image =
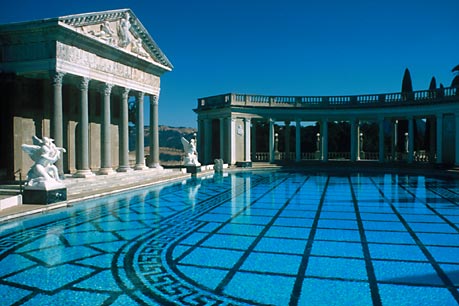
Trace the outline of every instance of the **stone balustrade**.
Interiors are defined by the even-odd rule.
[[[435,161],[436,156],[432,156],[424,150],[414,151],[413,159],[415,162],[426,163],[431,163]],[[350,152],[328,152],[328,159],[333,160],[350,160]],[[360,160],[379,161],[379,152],[360,152]],[[275,152],[275,159],[280,161],[285,160],[295,160],[295,153],[293,152],[288,153],[282,152]],[[300,160],[320,160],[320,152],[302,152]],[[407,160],[407,153],[400,153],[396,154],[395,158],[388,152],[385,156],[385,160],[390,161],[400,161]],[[269,161],[270,152],[256,152],[253,161],[262,161],[264,162]]]
[[[208,97],[199,99],[198,109],[202,109],[226,106],[234,106],[273,107],[296,107],[301,108],[334,107],[359,107],[392,105],[417,104],[439,103],[457,100],[459,95],[459,88],[452,87],[433,90],[424,90],[407,93],[391,93],[360,95],[338,96],[278,96],[258,95],[236,94],[231,93],[227,94]]]

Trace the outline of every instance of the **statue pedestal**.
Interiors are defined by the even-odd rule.
[[[252,162],[250,161],[239,161],[241,162],[236,162],[236,166],[238,167],[247,168],[251,168],[252,166]]]
[[[26,186],[24,189],[22,197],[23,197],[23,204],[50,204],[67,200],[67,189],[65,185],[58,183],[54,183],[52,184],[41,184],[38,186]]]
[[[201,171],[201,166],[186,166],[186,169],[187,173],[194,174],[200,173]]]

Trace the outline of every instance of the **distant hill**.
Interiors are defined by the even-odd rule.
[[[197,133],[197,129],[193,128],[185,127],[177,127],[163,126],[159,126],[159,143],[160,147],[174,148],[182,150],[183,148],[180,138],[185,137],[188,141],[192,137],[194,133]]]
[[[167,164],[171,165],[180,163],[184,154],[183,148],[180,138],[184,137],[189,140],[198,129],[187,127],[175,127],[160,125],[159,128],[159,135],[160,157],[161,164]],[[136,134],[135,127],[131,127],[129,135],[129,151],[135,151]],[[147,156],[149,153],[150,140],[149,133],[149,127],[147,126],[144,131],[144,143],[145,149]]]

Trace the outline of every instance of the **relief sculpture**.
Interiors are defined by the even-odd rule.
[[[128,46],[130,42],[130,38],[129,33],[131,25],[129,19],[129,14],[126,12],[124,16],[121,20],[119,24],[118,31],[118,36],[119,40],[118,45],[123,48],[124,48]]]

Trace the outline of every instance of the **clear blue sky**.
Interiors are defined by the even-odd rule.
[[[327,0],[321,1],[299,0],[184,0],[142,1],[70,0],[50,1],[23,0],[17,1],[4,1],[0,7],[0,23],[23,21],[88,12],[124,8],[131,8],[175,67],[173,71],[162,76],[160,103],[160,124],[196,127],[196,116],[192,110],[197,104],[197,98],[229,92],[274,95],[337,95],[394,92],[400,91],[404,69],[409,67],[415,90],[427,89],[432,76],[436,77],[438,84],[450,85],[453,77],[450,69],[459,64],[459,0],[389,0],[381,1]]]

